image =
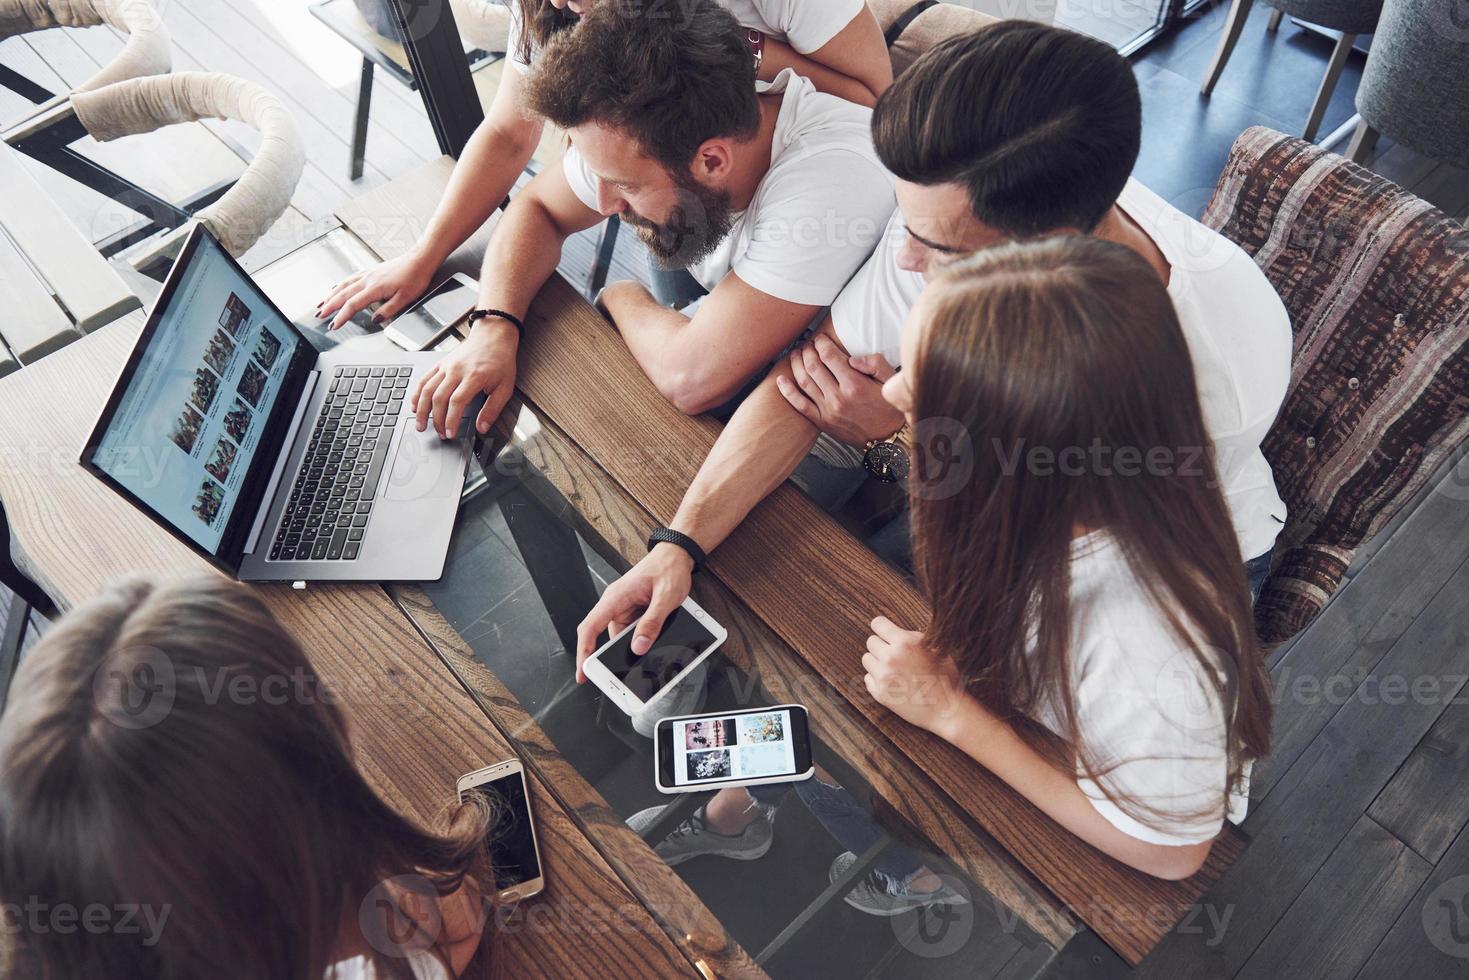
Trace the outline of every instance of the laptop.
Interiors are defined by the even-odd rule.
[[[83,466],[220,567],[245,581],[429,581],[441,578],[474,439],[466,420],[453,440],[441,440],[431,427],[420,434],[409,412],[409,392],[441,355],[405,352],[385,342],[336,346],[319,352],[202,225],[195,226],[174,264],[81,456]]]

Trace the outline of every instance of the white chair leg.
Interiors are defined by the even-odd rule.
[[[1255,0],[1233,0],[1220,40],[1219,46],[1208,69],[1200,90],[1203,95],[1210,95],[1238,40],[1251,8]]]
[[[1314,141],[1333,93],[1356,38],[1356,34],[1344,33],[1334,48],[1329,59],[1327,68],[1310,111],[1303,133],[1302,138],[1309,142]]]
[[[1267,31],[1271,33],[1277,32],[1282,21],[1283,17],[1283,11],[1279,9],[1272,9],[1267,25]]]
[[[1378,131],[1367,123],[1365,119],[1359,122],[1347,149],[1346,156],[1351,160],[1356,163],[1365,165],[1374,150],[1379,137]]]

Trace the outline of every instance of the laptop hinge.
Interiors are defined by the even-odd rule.
[[[273,502],[289,461],[292,457],[296,438],[313,397],[314,391],[321,378],[321,372],[314,368],[308,376],[295,410],[283,444],[262,497],[262,501],[243,550],[246,555],[253,554],[257,546],[266,521],[273,507]]]

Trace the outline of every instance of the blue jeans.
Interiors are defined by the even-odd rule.
[[[665,269],[656,264],[649,254],[648,265],[651,293],[660,304],[676,309],[681,309],[694,301],[707,294],[707,290],[685,269]]]
[[[1252,602],[1257,601],[1270,571],[1274,551],[1273,547],[1261,555],[1245,562],[1245,570],[1250,590]]]
[[[837,842],[853,853],[860,855],[877,842],[889,836],[844,788],[822,782],[819,778],[814,777],[800,782],[749,787],[748,791],[753,798],[764,805],[775,805],[793,789],[810,811]],[[890,892],[901,893],[923,868],[923,862],[919,856],[902,845],[896,843],[886,849],[874,864],[874,869],[887,885]]]

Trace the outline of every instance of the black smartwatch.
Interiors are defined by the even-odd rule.
[[[664,543],[672,544],[686,551],[694,561],[694,572],[699,571],[707,561],[707,556],[700,546],[691,537],[675,530],[667,528],[657,528],[650,535],[647,543],[650,553],[657,544]]]
[[[896,483],[905,480],[909,475],[910,463],[907,451],[899,440],[906,428],[906,425],[888,439],[870,441],[867,445],[863,458],[863,465],[870,475],[884,483]]]

